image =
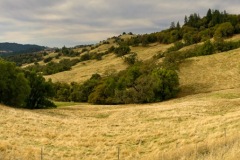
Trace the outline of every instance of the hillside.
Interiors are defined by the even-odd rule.
[[[180,159],[185,160],[219,159],[236,160],[240,159],[240,76],[240,23],[239,15],[233,15],[215,10],[209,10],[206,16],[201,18],[198,14],[193,14],[186,18],[183,26],[171,24],[170,28],[159,32],[141,35],[124,34],[107,39],[93,45],[81,45],[71,48],[63,47],[31,57],[18,55],[17,59],[22,68],[33,71],[24,74],[36,75],[29,81],[25,80],[26,89],[32,81],[34,85],[28,88],[34,94],[21,94],[30,103],[32,99],[42,103],[35,105],[31,103],[24,105],[24,98],[20,98],[18,106],[46,108],[39,110],[29,110],[9,107],[0,104],[0,159],[90,159],[107,159],[172,160]],[[48,100],[54,100],[58,108],[46,109],[51,102]],[[136,56],[133,63],[127,63],[125,58],[132,55]],[[12,93],[16,90],[23,90],[9,87],[5,87],[7,92]],[[8,104],[9,96],[2,92],[5,97],[1,102]],[[47,80],[52,78],[52,82],[46,81],[34,72],[43,74]],[[39,101],[41,88],[46,95]],[[15,67],[12,63],[2,62],[3,68],[9,64]],[[22,71],[17,68],[18,74],[23,76]],[[19,89],[20,85],[11,85]],[[93,105],[89,104],[107,104],[109,105]],[[13,52],[8,49],[3,52]],[[75,103],[77,102],[89,102],[89,103]],[[40,83],[34,83],[41,79]]]
[[[228,89],[235,88],[240,88],[240,49],[230,51],[226,52],[212,55],[208,56],[196,57],[185,60],[185,62],[181,64],[179,72],[181,88],[181,94],[188,94],[203,93],[208,92]]]
[[[0,43],[0,56],[8,56],[17,54],[22,53],[31,53],[41,51],[45,49],[46,47],[41,46],[37,45],[28,44],[22,45],[24,44],[10,43],[6,42],[4,43]]]
[[[240,49],[236,49],[231,51],[215,54],[208,56],[195,57],[187,59],[180,65],[178,72],[180,78],[180,82],[181,92],[180,96],[191,94],[208,92],[213,91],[228,89],[240,86],[240,66],[239,62],[240,56]],[[81,62],[75,66],[69,71],[62,72],[44,77],[51,78],[55,82],[59,81],[68,83],[73,82],[83,82],[91,77],[92,74],[97,73],[103,75],[122,70],[127,67],[122,58],[116,56],[112,53],[104,56],[102,60],[93,60]],[[132,51],[135,52],[140,60],[146,60],[153,57],[155,55],[160,51],[164,51],[173,45],[166,45],[154,43],[146,47],[131,47]],[[240,40],[238,35],[231,38],[233,40]],[[187,46],[186,49],[192,46]]]
[[[107,106],[101,105],[95,106],[87,104],[69,103],[62,103],[58,102],[59,108],[48,110],[38,110],[32,111],[9,108],[4,106],[0,106],[0,123],[2,124],[0,128],[1,133],[0,138],[0,152],[3,159],[10,159],[14,157],[25,159],[38,159],[41,154],[41,147],[44,159],[118,159],[118,149],[120,159],[146,159],[153,160],[182,159],[186,160],[215,159],[221,159],[238,160],[240,157],[239,133],[240,129],[240,114],[239,110],[240,102],[240,49],[236,49],[231,51],[205,56],[195,57],[186,59],[180,64],[179,71],[181,91],[179,98],[160,103],[147,104],[141,105],[125,105]],[[71,70],[53,75],[52,77],[58,75],[56,81],[61,79],[59,75],[67,82],[74,80],[81,82],[85,79],[81,75],[89,76],[96,71],[100,71],[104,74],[107,70],[116,69],[124,69],[125,66],[121,58],[117,58],[114,54],[108,54],[100,61],[92,60],[80,63]],[[165,45],[153,44],[147,47],[136,47],[131,49],[140,55],[149,54],[144,58],[154,56],[159,50],[163,50],[171,46]]]
[[[102,75],[107,74],[109,73],[107,72],[113,72],[120,71],[126,69],[127,66],[121,57],[117,57],[115,54],[111,53],[110,54],[103,56],[102,60],[93,60],[81,62],[78,64],[72,67],[73,68],[69,71],[62,72],[44,77],[49,78],[50,78],[55,82],[57,81],[69,83],[72,82],[83,82],[90,78],[93,74],[97,73]],[[152,44],[148,47],[131,47],[132,51],[132,52],[136,52],[139,59],[140,60],[146,60],[152,58],[152,56],[156,55],[159,51],[165,51],[169,46],[170,48],[171,44],[169,45],[159,44],[156,43]],[[97,50],[100,52],[104,51],[111,47],[111,45],[105,46],[107,45],[100,45],[100,46],[89,53],[94,52]]]

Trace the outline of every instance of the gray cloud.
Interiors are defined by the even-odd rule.
[[[203,16],[209,8],[223,10],[225,10],[229,13],[234,13],[238,14],[240,3],[238,0],[232,0],[231,2],[222,0],[214,0],[210,1],[204,0],[200,1],[190,0],[171,0],[167,1],[161,0],[150,0],[146,1],[140,0],[89,0],[87,1],[79,0],[10,0],[0,0],[0,41],[4,42],[8,41],[22,43],[34,43],[47,46],[72,46],[80,44],[93,43],[121,33],[124,31],[136,33],[146,33],[155,32],[168,27],[172,21],[178,21],[183,22],[184,16],[196,12]]]

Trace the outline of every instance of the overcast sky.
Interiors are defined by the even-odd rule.
[[[185,15],[188,15],[195,12],[200,14],[200,16],[204,16],[209,8],[214,9],[225,10],[230,13],[240,14],[240,0],[232,0],[228,1],[224,0],[203,0],[199,1],[193,0],[0,0],[0,42],[15,42],[25,44],[35,44],[52,47],[73,46],[83,44],[95,43],[113,36],[119,35],[123,32],[132,32],[138,34],[155,32],[169,27],[171,22],[173,21],[182,23]]]

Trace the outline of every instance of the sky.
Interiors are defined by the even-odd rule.
[[[117,36],[125,32],[130,32],[137,34],[150,33],[160,31],[169,27],[172,22],[180,22],[182,25],[185,15],[188,16],[193,13],[198,13],[201,17],[204,16],[209,8],[213,9],[217,9],[221,11],[225,10],[229,13],[234,14],[240,14],[240,0],[203,0],[199,1],[193,0],[0,0],[0,42],[14,42],[24,44],[36,44],[51,47],[60,47],[64,46],[71,47],[78,45],[95,43],[113,36]]]

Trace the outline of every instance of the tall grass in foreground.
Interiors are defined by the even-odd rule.
[[[169,152],[157,153],[154,159],[169,160],[203,160],[201,159],[208,160],[238,160],[240,157],[240,136],[238,135],[230,135],[227,137],[222,137],[217,140],[207,140],[203,142],[192,144],[191,144],[187,146],[180,147],[176,146],[176,148]],[[152,159],[152,156],[147,158]]]

